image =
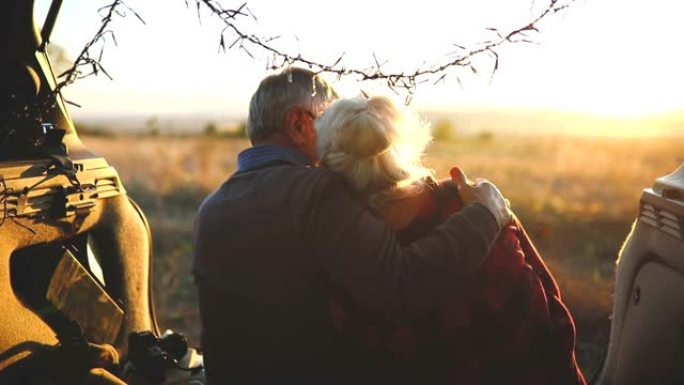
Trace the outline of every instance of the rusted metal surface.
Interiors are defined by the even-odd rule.
[[[56,268],[47,291],[46,297],[65,317],[78,323],[88,341],[96,343],[113,343],[117,336],[125,313],[70,252],[66,251]]]

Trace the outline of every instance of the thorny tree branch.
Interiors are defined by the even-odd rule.
[[[117,46],[116,36],[110,26],[115,16],[126,16],[124,9],[130,11],[144,24],[144,20],[131,8],[125,4],[123,0],[113,0],[110,4],[100,8],[98,11],[102,16],[101,25],[91,40],[87,42],[75,61],[71,68],[59,75],[60,81],[53,92],[55,94],[59,93],[64,87],[73,83],[78,79],[101,73],[112,79],[101,63],[105,45],[108,38]],[[100,43],[100,49],[96,57],[92,56],[91,49]]]
[[[116,45],[116,36],[110,25],[116,16],[126,17],[125,9],[131,12],[144,24],[144,20],[131,8],[127,6],[123,0],[113,0],[110,4],[100,8],[98,12],[102,17],[100,27],[91,39],[85,45],[71,67],[58,76],[59,81],[53,90],[24,107],[13,112],[15,116],[31,116],[38,117],[42,122],[42,117],[57,105],[57,95],[61,94],[62,89],[80,79],[93,75],[105,74],[110,80],[112,79],[101,63],[106,44],[110,39]],[[4,139],[6,140],[0,143],[0,148],[5,145],[9,137],[14,134],[13,129]],[[95,58],[91,51],[99,44],[100,48]],[[68,103],[80,107],[78,104],[62,99]]]
[[[412,71],[392,72],[385,72],[382,67],[386,62],[380,63],[373,54],[374,64],[366,68],[348,68],[343,63],[344,53],[340,55],[334,63],[326,64],[308,57],[284,51],[276,47],[272,42],[281,36],[262,38],[245,32],[237,23],[246,17],[256,19],[245,3],[235,9],[225,9],[219,0],[184,0],[187,7],[193,1],[200,23],[202,6],[225,25],[220,35],[219,50],[238,49],[253,57],[253,52],[262,51],[271,57],[268,63],[268,69],[276,69],[294,64],[304,65],[316,72],[335,75],[338,79],[344,76],[352,76],[360,81],[375,80],[384,81],[393,92],[406,91],[408,104],[418,84],[427,83],[438,84],[458,68],[466,68],[476,75],[478,71],[472,61],[479,56],[487,55],[494,61],[490,76],[494,75],[499,67],[499,56],[497,49],[505,44],[526,43],[534,43],[529,35],[539,32],[538,24],[553,15],[569,7],[576,0],[549,0],[548,5],[529,21],[518,27],[503,33],[494,27],[486,30],[495,37],[468,48],[453,43],[456,51],[449,55],[444,62],[424,65]],[[111,78],[101,63],[102,53],[108,37],[116,44],[114,32],[109,27],[114,16],[126,16],[120,9],[124,8],[132,13],[144,23],[143,19],[122,0],[113,0],[110,4],[100,9],[103,16],[100,28],[91,40],[86,44],[72,67],[63,73],[54,93],[59,93],[62,88],[81,78],[102,73]],[[93,57],[90,51],[98,43],[102,44],[97,58]],[[456,75],[456,80],[461,84],[460,76]],[[83,68],[89,69],[84,73]]]
[[[231,32],[233,41],[227,49],[238,48],[251,56],[254,49],[264,51],[272,57],[269,63],[270,70],[293,64],[302,64],[319,73],[326,73],[335,75],[339,78],[343,76],[355,76],[359,81],[372,80],[384,80],[391,90],[401,89],[408,93],[407,103],[418,84],[432,81],[434,85],[445,79],[452,69],[459,67],[468,67],[474,74],[478,72],[471,60],[478,56],[488,55],[495,61],[491,73],[492,77],[499,67],[499,56],[495,49],[509,43],[534,43],[529,34],[539,32],[537,25],[543,20],[569,7],[576,0],[550,0],[548,5],[530,21],[519,27],[504,33],[495,28],[487,29],[497,37],[482,42],[471,49],[455,44],[452,45],[458,49],[444,62],[421,67],[409,72],[384,72],[381,66],[387,62],[380,63],[373,54],[374,65],[366,69],[348,68],[342,62],[344,53],[332,64],[325,64],[300,55],[294,55],[276,48],[271,42],[279,37],[262,38],[242,31],[236,22],[238,17],[253,16],[244,3],[236,10],[225,9],[218,0],[193,0],[197,8],[198,16],[202,4],[216,17],[220,19],[225,25],[220,37],[219,50],[226,50],[226,33]]]

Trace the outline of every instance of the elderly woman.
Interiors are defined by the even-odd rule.
[[[576,364],[574,352],[575,330],[571,315],[561,301],[558,287],[518,220],[514,220],[503,231],[484,265],[440,308],[403,324],[393,324],[359,306],[357,301],[342,287],[335,288],[336,296],[330,303],[332,317],[359,359],[349,364],[350,370],[364,372],[371,384],[515,384],[538,385],[586,384],[583,376]],[[428,128],[414,115],[396,106],[390,99],[382,97],[359,98],[337,100],[316,122],[319,156],[323,165],[344,175],[371,209],[397,231],[401,240],[408,242],[423,235],[461,207],[458,193],[451,183],[435,181],[431,171],[421,165],[421,155],[431,139]]]

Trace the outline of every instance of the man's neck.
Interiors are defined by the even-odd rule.
[[[314,165],[316,163],[311,160],[309,156],[299,148],[292,143],[288,138],[281,135],[272,135],[267,138],[263,139],[253,142],[254,147],[260,146],[273,145],[278,146],[285,147],[298,152],[299,153],[308,160],[310,164]]]
[[[287,137],[274,133],[267,137],[253,142],[253,146],[271,145],[275,145],[292,148],[296,150],[295,146],[292,143]]]

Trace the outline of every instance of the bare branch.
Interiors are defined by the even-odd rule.
[[[327,64],[302,55],[284,51],[272,43],[281,36],[263,37],[245,32],[240,23],[246,18],[257,20],[245,2],[235,9],[224,8],[219,0],[183,0],[188,9],[193,1],[199,22],[202,23],[202,8],[206,9],[210,15],[220,20],[224,26],[220,34],[218,52],[236,48],[253,58],[257,52],[265,53],[268,58],[266,68],[273,69],[296,64],[310,68],[315,72],[335,75],[338,79],[347,76],[355,78],[360,81],[381,80],[395,93],[399,89],[411,96],[419,84],[428,83],[436,84],[443,81],[456,68],[467,68],[474,74],[480,73],[473,63],[475,57],[483,56],[490,57],[494,62],[491,68],[490,82],[499,67],[499,56],[497,51],[502,45],[525,43],[535,43],[530,34],[539,33],[538,24],[551,16],[567,8],[577,0],[548,0],[548,4],[528,21],[518,27],[505,32],[493,27],[485,29],[492,37],[468,48],[456,43],[451,43],[457,50],[446,55],[443,62],[424,64],[412,71],[394,72],[384,72],[383,67],[389,61],[380,62],[373,53],[373,65],[363,68],[346,67],[343,62],[344,53],[332,64]],[[123,0],[113,0],[110,4],[100,9],[102,17],[100,28],[93,37],[84,47],[71,68],[60,75],[61,81],[57,84],[54,94],[58,93],[66,86],[81,78],[102,73],[109,77],[101,62],[105,45],[109,39],[116,45],[115,35],[109,28],[115,15],[125,16],[122,10],[128,10],[144,23],[139,14],[125,4]],[[90,50],[97,44],[102,44],[96,59],[91,56]],[[456,79],[460,85],[462,80],[456,75]],[[532,8],[536,6],[533,1]]]
[[[469,49],[456,43],[451,44],[460,50],[448,54],[445,62],[419,67],[414,71],[397,73],[383,72],[382,67],[387,61],[380,63],[373,53],[374,65],[363,69],[349,68],[343,65],[341,61],[343,55],[332,65],[325,64],[299,54],[295,55],[281,50],[273,45],[269,44],[273,39],[259,37],[253,34],[248,34],[238,25],[239,17],[245,15],[239,11],[243,9],[244,4],[236,10],[225,10],[218,0],[194,0],[197,6],[203,5],[212,14],[223,22],[225,26],[223,33],[230,32],[235,36],[236,40],[229,48],[239,42],[239,48],[246,51],[252,57],[252,51],[247,51],[248,46],[267,53],[270,57],[269,62],[272,69],[278,68],[277,63],[281,66],[300,64],[310,68],[318,73],[326,73],[335,75],[339,78],[346,76],[356,77],[359,81],[376,80],[384,80],[389,88],[396,93],[395,88],[399,88],[411,95],[415,90],[416,85],[427,82],[440,83],[451,70],[460,67],[467,67],[476,75],[478,71],[472,63],[472,59],[478,56],[487,55],[494,58],[490,80],[499,68],[499,56],[496,50],[505,44],[536,43],[529,37],[530,32],[539,33],[537,25],[552,15],[569,7],[576,0],[550,0],[546,7],[524,24],[505,33],[496,28],[486,28],[497,37],[492,40],[485,40]],[[457,81],[461,84],[460,80],[457,76]]]
[[[110,4],[99,9],[98,11],[102,17],[101,23],[99,28],[90,41],[87,42],[71,67],[59,76],[62,80],[58,83],[52,93],[57,95],[65,87],[80,79],[93,75],[97,75],[101,72],[110,79],[112,79],[101,63],[101,61],[107,41],[110,40],[116,45],[118,45],[114,32],[109,28],[115,16],[126,16],[119,10],[124,8],[130,11],[140,22],[145,23],[142,17],[122,0],[113,0]],[[91,57],[91,50],[96,44],[102,44],[96,59]],[[89,69],[88,72],[83,73],[83,68]]]

